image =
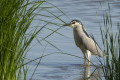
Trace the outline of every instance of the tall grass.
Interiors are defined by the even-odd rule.
[[[105,55],[104,60],[103,72],[104,74],[105,80],[120,80],[120,26],[118,22],[117,25],[118,26],[113,26],[112,19],[110,13],[110,11],[104,16],[104,27],[105,28],[101,29],[102,39],[104,45],[105,51],[104,50]],[[110,10],[110,6],[109,9]]]
[[[37,9],[44,10],[49,7],[39,7],[44,3],[46,3],[47,2],[43,0],[38,1],[24,0],[0,0],[0,80],[26,80],[26,75],[28,70],[26,66],[24,66],[28,63],[25,63],[25,58],[27,53],[29,49],[29,47],[31,43],[38,33],[47,25],[51,23],[46,21],[46,24],[41,27],[38,28],[37,26],[31,31],[29,31],[31,24],[34,19],[36,15],[38,16],[38,15],[46,17],[50,17],[46,15],[39,14],[35,14],[35,12]],[[48,12],[46,9],[46,12],[52,14],[50,15],[55,16],[53,17],[62,21],[58,16],[56,16],[48,10]],[[56,32],[57,31],[52,31],[52,32],[49,36]],[[56,24],[55,25],[57,24],[53,23],[51,24]],[[47,38],[46,36],[45,38]]]

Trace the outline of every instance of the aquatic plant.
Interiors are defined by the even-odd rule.
[[[120,78],[120,26],[118,22],[117,25],[118,26],[113,26],[112,19],[110,13],[110,6],[109,8],[109,12],[106,13],[106,15],[104,15],[104,26],[103,30],[101,27],[101,31],[102,39],[105,51],[103,52],[105,53],[104,60],[104,64],[102,64],[103,68],[103,72],[104,74],[105,80],[119,80]],[[115,29],[117,30],[114,30]]]
[[[47,18],[51,16],[49,16],[44,14],[37,13],[37,9],[39,12],[44,10],[47,13],[51,14],[54,19],[57,19],[63,22],[64,22],[63,20],[59,18],[60,14],[59,16],[54,14],[49,10],[46,9],[52,7],[44,6],[40,6],[44,4],[44,3],[48,3],[44,0],[42,0],[36,1],[38,0],[33,1],[29,0],[0,0],[0,80],[26,80],[27,73],[28,69],[26,65],[31,62],[36,60],[31,60],[25,63],[26,56],[30,48],[30,46],[31,42],[35,39],[37,35],[46,25],[51,24],[58,25],[55,23],[53,23],[46,20],[42,20],[45,22],[45,25],[41,26],[42,27],[38,26],[31,27],[32,22],[34,21],[36,16],[42,16]],[[42,39],[43,40],[48,37],[54,33],[58,33],[55,30],[49,29],[53,32],[49,34],[49,35]],[[45,41],[48,42],[50,45],[50,42],[49,41]],[[37,21],[41,21],[40,19]],[[53,46],[52,43],[51,45]],[[38,57],[41,58],[43,57]],[[38,41],[39,43],[39,40]]]

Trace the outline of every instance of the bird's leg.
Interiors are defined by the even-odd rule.
[[[90,66],[90,59],[88,62],[88,66]]]
[[[87,54],[88,60],[88,66],[90,66],[90,62],[91,52],[87,50]]]
[[[84,65],[86,65],[86,55],[84,53]]]

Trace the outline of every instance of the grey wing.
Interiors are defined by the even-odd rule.
[[[84,41],[83,39],[83,43],[87,50],[91,51],[93,55],[103,56],[103,53],[101,49],[97,43],[92,35],[89,35],[84,29],[84,31],[87,36],[85,39]]]

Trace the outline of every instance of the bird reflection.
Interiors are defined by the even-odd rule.
[[[102,73],[101,75],[102,68],[101,67],[93,66],[83,66],[84,70],[83,71],[83,75],[82,79],[79,80],[97,80],[101,79]],[[91,68],[92,68],[92,69],[91,70]]]
[[[90,66],[84,66],[84,70],[83,79],[86,80],[91,80],[90,77],[91,71],[90,70]]]

